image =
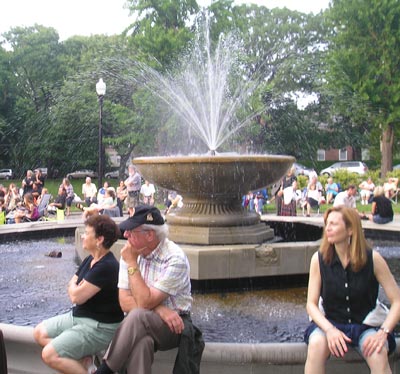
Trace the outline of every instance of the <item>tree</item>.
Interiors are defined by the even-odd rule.
[[[396,0],[333,0],[329,15],[332,27],[335,32],[331,40],[328,63],[329,72],[327,76],[328,84],[338,99],[340,94],[344,99],[353,98],[352,102],[358,103],[360,109],[354,112],[346,111],[342,108],[347,105],[342,101],[336,105],[337,112],[348,118],[353,127],[359,127],[359,134],[364,133],[366,124],[370,125],[375,129],[371,133],[380,133],[381,158],[381,173],[384,178],[387,172],[391,170],[392,166],[393,153],[400,115],[400,56],[398,52],[400,45],[400,3]]]

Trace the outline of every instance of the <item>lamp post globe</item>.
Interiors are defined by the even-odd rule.
[[[99,121],[98,144],[98,186],[99,190],[102,186],[103,170],[103,143],[102,127],[103,105],[103,99],[106,92],[106,85],[102,78],[100,78],[96,85],[96,90],[98,97],[100,110],[99,113]]]

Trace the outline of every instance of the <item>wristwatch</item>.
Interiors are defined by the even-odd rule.
[[[140,270],[136,267],[128,267],[127,272],[128,270],[128,275],[132,276],[137,272]]]
[[[380,329],[381,330],[387,334],[391,333],[389,332],[391,331],[383,326],[381,326]]]

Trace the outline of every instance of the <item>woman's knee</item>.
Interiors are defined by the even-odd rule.
[[[311,336],[308,345],[307,357],[310,358],[317,358],[326,361],[328,358],[330,354],[328,344],[325,335],[319,334],[315,334]]]
[[[40,323],[34,328],[33,332],[33,336],[36,342],[41,345],[46,345],[42,342],[45,340],[49,338],[47,334],[47,332],[43,324],[41,323]]]
[[[59,358],[59,355],[51,344],[49,344],[45,346],[42,351],[42,358],[43,360],[46,364],[51,366],[52,362],[58,358]]]
[[[388,353],[386,349],[382,349],[380,353],[375,352],[372,356],[368,357],[365,358],[368,365],[371,370],[371,373],[373,374],[377,373],[382,374],[388,374],[392,373],[391,369],[389,364]]]

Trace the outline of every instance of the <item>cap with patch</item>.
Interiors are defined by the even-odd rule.
[[[164,225],[164,220],[158,208],[153,206],[145,205],[135,206],[134,214],[126,220],[122,222],[119,226],[120,230],[124,231],[128,230],[132,230],[135,228],[144,224],[155,225]]]

